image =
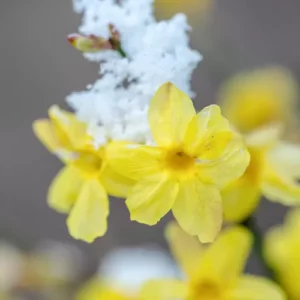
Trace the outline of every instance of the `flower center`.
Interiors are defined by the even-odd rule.
[[[172,171],[179,171],[179,172],[188,170],[194,167],[195,165],[195,158],[190,156],[179,150],[172,150],[167,152],[166,159],[166,167]]]
[[[78,158],[74,161],[74,165],[80,169],[84,172],[90,175],[96,174],[100,172],[102,164],[102,160],[100,156],[95,153],[87,151],[83,151],[78,153]]]
[[[191,292],[190,299],[205,300],[220,300],[221,298],[221,292],[219,286],[214,283],[210,281],[204,281],[192,287]]]

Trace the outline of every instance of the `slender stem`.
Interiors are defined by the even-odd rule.
[[[126,53],[123,49],[120,41],[117,41],[112,38],[109,39],[109,40],[114,50],[118,52],[122,57],[127,57]]]
[[[122,45],[119,45],[116,50],[117,51],[119,52],[122,57],[126,57],[127,56],[125,52],[121,46]]]
[[[252,232],[254,239],[253,249],[261,265],[264,269],[266,276],[267,276],[271,279],[276,282],[276,277],[274,271],[268,264],[265,259],[263,251],[263,237],[261,232],[257,225],[254,217],[250,216],[242,222],[240,224],[246,227]]]

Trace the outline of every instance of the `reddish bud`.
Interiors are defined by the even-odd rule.
[[[112,46],[110,41],[100,37],[98,37],[94,35],[80,35],[82,34],[72,33],[74,34],[69,34],[67,38],[71,45],[78,50],[82,52],[89,53],[93,53],[98,52],[104,50],[112,49]]]

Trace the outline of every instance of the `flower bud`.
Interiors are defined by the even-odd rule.
[[[85,35],[74,33],[68,35],[68,40],[73,47],[82,52],[89,53],[93,53],[105,50],[108,50],[113,48],[110,41],[100,37],[93,35]]]

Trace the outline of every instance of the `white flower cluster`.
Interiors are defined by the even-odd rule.
[[[152,139],[147,120],[147,113],[149,102],[160,85],[169,81],[173,83],[192,97],[193,93],[190,88],[191,75],[201,58],[199,53],[190,49],[188,35],[189,27],[185,16],[181,14],[174,16],[171,20],[158,22],[153,18],[153,0],[73,0],[75,11],[83,14],[83,20],[79,30],[82,34],[91,34],[105,38],[109,37],[108,25],[113,24],[120,33],[122,47],[126,54],[125,59],[115,52],[109,50],[91,54],[84,54],[87,59],[100,63],[99,79],[93,84],[87,86],[87,90],[73,93],[67,97],[68,104],[73,108],[80,119],[88,123],[89,127],[89,132],[94,138],[96,146],[104,145],[108,140],[124,140],[142,143],[151,143]]]

